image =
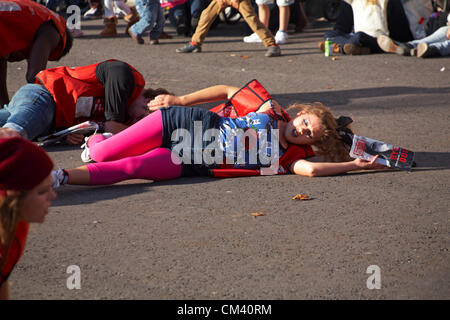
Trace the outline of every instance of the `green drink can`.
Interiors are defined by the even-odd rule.
[[[325,56],[328,57],[332,55],[332,43],[331,39],[327,38],[325,41]]]

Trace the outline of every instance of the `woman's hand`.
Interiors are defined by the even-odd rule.
[[[372,160],[368,161],[362,159],[356,158],[358,159],[353,160],[353,162],[358,168],[363,170],[380,169],[386,168],[386,166],[378,163],[375,161],[377,160],[379,156],[378,155],[374,157],[373,156]]]
[[[163,95],[159,95],[157,96],[147,104],[148,108],[152,112],[164,107],[168,107],[172,105],[182,105],[180,98],[181,97],[170,95],[165,94]]]

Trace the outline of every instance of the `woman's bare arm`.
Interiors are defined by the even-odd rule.
[[[217,85],[210,87],[182,96],[162,95],[157,96],[156,98],[149,102],[148,106],[150,111],[154,111],[158,109],[163,107],[167,107],[172,105],[183,106],[191,106],[197,104],[230,99],[240,88],[224,85]]]
[[[291,165],[290,170],[294,173],[300,175],[312,177],[319,176],[330,176],[345,173],[351,171],[360,170],[381,169],[387,167],[376,162],[377,156],[370,161],[366,161],[361,159],[356,159],[351,161],[345,162],[314,162],[306,160],[298,160]]]

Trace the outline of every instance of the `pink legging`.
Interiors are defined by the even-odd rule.
[[[168,149],[160,147],[162,142],[162,135],[163,129],[161,111],[158,110],[138,122],[132,126],[109,138],[102,135],[95,135],[89,139],[88,144],[91,158],[98,163],[87,164],[90,175],[90,185],[100,185],[111,184],[126,180],[133,179],[164,180],[178,178],[181,174],[181,160]]]

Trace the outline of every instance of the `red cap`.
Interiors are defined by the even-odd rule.
[[[22,191],[32,189],[43,181],[50,173],[53,167],[53,162],[42,148],[27,140],[18,137],[10,138],[0,139],[0,189]]]

